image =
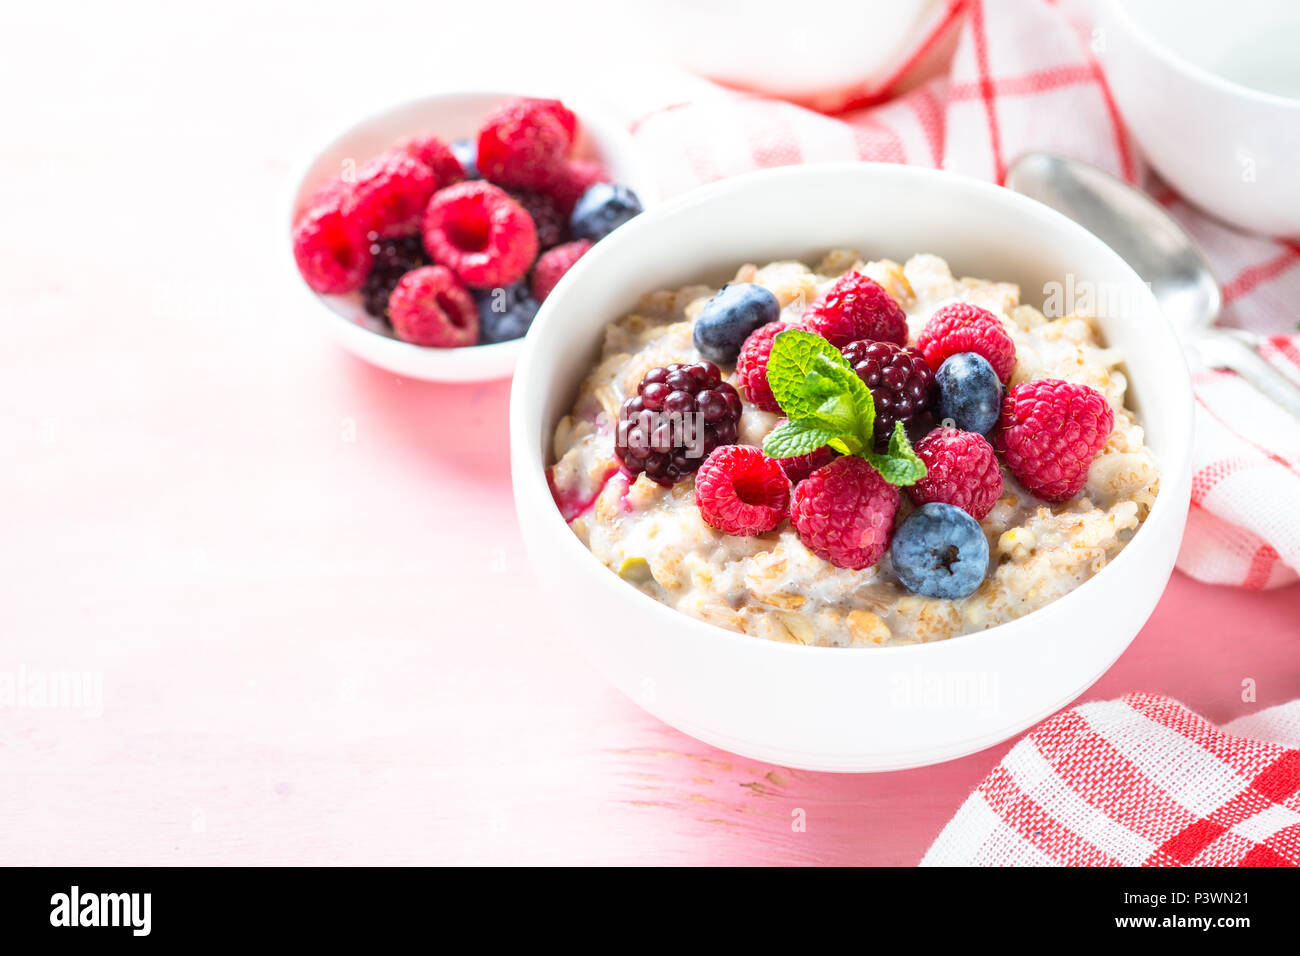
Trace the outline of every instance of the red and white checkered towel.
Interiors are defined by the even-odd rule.
[[[1063,0],[955,0],[936,17],[940,26],[960,16],[960,35],[948,72],[906,93],[831,117],[785,102],[709,87],[690,99],[652,112],[634,124],[634,137],[656,165],[665,195],[752,169],[808,162],[858,159],[936,166],[1000,183],[1010,160],[1031,149],[1069,154],[1148,187],[1201,244],[1223,283],[1226,307],[1222,323],[1272,335],[1266,357],[1300,380],[1300,336],[1296,335],[1300,298],[1300,246],[1237,233],[1191,208],[1146,171],[1124,129],[1091,47],[1093,40],[1084,5]],[[1300,565],[1300,424],[1230,373],[1201,371],[1194,374],[1198,417],[1191,515],[1178,567],[1200,580],[1259,589],[1295,582]],[[939,42],[940,28],[924,32],[921,47]],[[905,62],[926,60],[923,48]]]
[[[1236,720],[1221,729],[1166,697],[1133,693],[1120,700],[1090,703],[1054,716],[1017,744],[963,805],[926,854],[921,865],[1226,866],[1300,866],[1300,700]]]

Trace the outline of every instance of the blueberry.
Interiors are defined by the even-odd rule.
[[[908,591],[938,598],[953,599],[964,598],[976,590],[984,578],[989,563],[989,549],[986,537],[978,522],[967,512],[951,504],[932,502],[918,507],[906,518],[893,537],[890,552],[894,570]]]
[[[451,143],[450,148],[453,154],[462,167],[468,180],[478,180],[482,177],[477,166],[477,143],[471,139],[461,139]]]
[[[472,291],[478,308],[480,323],[480,344],[489,344],[520,338],[526,334],[539,308],[526,283],[522,281],[512,286]]]
[[[780,318],[780,305],[774,294],[763,286],[751,283],[728,284],[707,302],[696,321],[693,332],[694,345],[705,358],[716,363],[733,364],[736,360],[740,349],[746,339],[754,330]]]
[[[641,212],[642,206],[637,196],[628,187],[607,183],[596,183],[587,189],[575,205],[570,218],[570,231],[574,239],[586,239],[597,241]]]
[[[939,394],[939,416],[941,420],[951,420],[957,429],[986,435],[998,421],[1002,397],[1001,384],[990,363],[978,353],[966,352],[953,355],[943,362],[935,376]]]

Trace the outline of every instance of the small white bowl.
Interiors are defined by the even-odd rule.
[[[1150,292],[1118,255],[1085,230],[1046,206],[1001,188],[952,174],[896,165],[830,163],[762,171],[694,191],[630,222],[592,250],[560,281],[540,311],[513,381],[510,412],[512,478],[519,520],[531,561],[564,626],[612,682],[652,713],[693,737],[749,757],[816,771],[882,771],[923,765],[957,757],[998,743],[1038,721],[1080,694],[1114,662],[1149,617],[1172,571],[1188,508],[1193,400],[1179,342]],[[1047,282],[1088,281],[1107,291],[1104,302],[1129,304],[1125,315],[1104,314],[1099,322],[1110,344],[1124,350],[1131,391],[1162,472],[1160,494],[1145,523],[1115,560],[1073,592],[1022,619],[951,640],[914,646],[872,649],[804,647],[736,634],[675,611],[635,589],[601,564],[567,527],[552,499],[545,476],[555,424],[570,408],[581,380],[597,355],[607,323],[627,313],[644,292],[729,277],[740,263],[820,255],[837,246],[901,261],[917,251],[946,257],[956,274],[1019,282],[1025,301],[1041,303]]]
[[[657,0],[634,7],[657,49],[663,50],[688,70],[723,83],[832,110],[842,107],[864,89],[872,89],[905,76],[914,81],[942,66],[943,58],[910,61],[931,32],[949,33],[952,8],[947,0],[821,0],[815,16],[791,16],[787,0],[724,0],[708,4],[692,0]],[[772,55],[775,24],[779,24],[779,55]]]
[[[1231,5],[1211,0],[1103,0],[1098,5],[1100,59],[1122,116],[1149,161],[1176,190],[1219,219],[1247,230],[1273,236],[1300,237],[1300,70],[1296,65],[1296,44],[1300,42],[1300,6],[1292,0],[1235,0]]]
[[[498,379],[511,375],[524,340],[452,349],[422,347],[398,340],[380,321],[364,313],[359,294],[321,295],[310,289],[298,274],[292,258],[290,237],[293,223],[314,194],[332,179],[413,136],[435,134],[449,141],[475,137],[484,117],[496,105],[515,96],[551,94],[472,91],[428,96],[386,109],[350,127],[330,142],[294,181],[285,246],[292,280],[312,298],[312,308],[344,348],[370,363],[403,376],[431,381],[454,382]],[[658,192],[625,127],[602,108],[570,96],[557,96],[576,114],[580,128],[574,156],[601,161],[614,181],[630,187],[648,208],[654,201]]]

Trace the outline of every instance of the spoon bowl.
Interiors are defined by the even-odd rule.
[[[1149,196],[1095,167],[1061,156],[1044,153],[1029,153],[1016,162],[1006,175],[1008,187],[1066,214],[1110,245],[1147,282],[1171,321],[1180,331],[1207,328],[1217,320],[1222,306],[1221,290],[1206,259],[1191,236]]]

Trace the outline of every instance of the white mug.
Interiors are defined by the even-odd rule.
[[[1099,0],[1094,42],[1121,114],[1150,163],[1179,193],[1218,218],[1246,230],[1274,236],[1300,238],[1300,56],[1300,3],[1284,0]]]

